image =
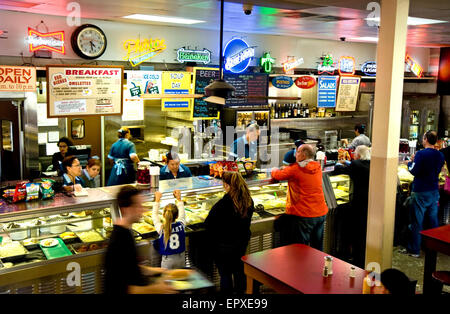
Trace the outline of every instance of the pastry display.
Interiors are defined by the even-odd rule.
[[[34,238],[30,238],[30,239],[23,240],[22,243],[24,246],[28,246],[38,244],[39,242],[38,240]]]
[[[50,239],[45,239],[40,241],[40,245],[43,247],[48,247],[46,248],[53,247],[59,244],[59,241],[57,239],[53,238],[48,238]]]
[[[92,242],[103,241],[104,239],[98,232],[94,231],[87,231],[85,232],[80,232],[75,234],[83,241],[81,242]]]
[[[186,269],[172,269],[174,270],[169,270],[164,273],[168,278],[168,279],[177,280],[184,280],[188,278],[193,272],[192,270]]]

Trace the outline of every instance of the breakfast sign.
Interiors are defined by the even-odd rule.
[[[36,69],[33,67],[7,66],[0,66],[0,91],[17,92],[36,92]]]
[[[48,97],[47,104],[48,108],[47,112],[48,118],[55,117],[61,117],[83,115],[122,115],[123,89],[123,82],[124,70],[122,66],[65,66],[61,65],[55,66],[47,66],[47,93]]]

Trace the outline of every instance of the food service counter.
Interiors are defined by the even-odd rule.
[[[1,207],[0,224],[6,234],[13,238],[13,242],[3,241],[0,251],[0,293],[101,293],[104,273],[103,266],[103,253],[112,228],[112,223],[120,214],[116,205],[115,195],[120,187],[114,186],[87,190],[90,196],[77,198],[62,194],[49,201],[38,201],[27,203],[8,204]],[[174,202],[172,192],[177,189],[181,190],[185,203],[187,224],[186,229],[186,266],[197,267],[199,262],[192,240],[195,236],[197,244],[203,237],[203,222],[212,206],[224,195],[222,181],[218,179],[207,180],[197,177],[161,181],[159,189],[163,194],[161,202],[161,211],[167,202]],[[287,182],[271,182],[270,176],[261,180],[261,175],[246,178],[256,207],[251,226],[252,235],[247,252],[252,253],[272,248],[277,246],[277,235],[274,231],[273,224],[275,216],[285,211]],[[140,259],[148,265],[159,266],[160,258],[151,245],[151,240],[158,238],[151,217],[155,189],[142,189],[145,200],[144,206],[148,209],[140,222],[133,225]],[[58,238],[66,249],[53,252],[39,241],[48,238]],[[79,267],[81,273],[80,285],[71,285],[71,274]],[[218,272],[215,267],[209,278],[215,283],[219,282]],[[324,185],[331,185],[328,176],[324,171]],[[326,227],[325,242],[331,236]],[[335,199],[328,194],[327,199]],[[326,225],[330,225],[327,218]]]

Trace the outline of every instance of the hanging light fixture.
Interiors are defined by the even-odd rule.
[[[219,66],[220,79],[212,81],[212,83],[205,87],[205,95],[208,96],[204,101],[211,103],[225,105],[225,100],[233,95],[235,87],[228,83],[223,80],[223,30],[224,8],[224,0],[221,0],[221,12],[220,29]]]

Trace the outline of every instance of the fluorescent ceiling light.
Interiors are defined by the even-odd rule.
[[[141,20],[159,22],[169,23],[182,24],[191,24],[204,23],[205,21],[190,19],[181,18],[177,17],[163,16],[148,15],[140,14],[134,14],[126,16],[122,18]]]
[[[352,40],[369,41],[372,42],[378,42],[378,37],[353,37],[355,38],[349,38]]]
[[[447,21],[437,20],[421,18],[413,17],[408,17],[407,24],[411,26],[423,25],[432,24],[443,23],[447,23]],[[374,17],[376,18],[366,18],[367,21],[373,21],[378,23],[380,22],[380,18],[378,17]]]

